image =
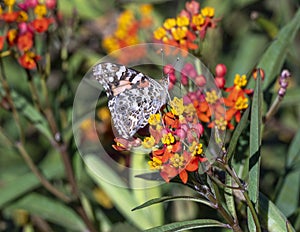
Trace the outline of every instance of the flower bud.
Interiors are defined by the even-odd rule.
[[[215,69],[216,76],[219,77],[224,77],[226,75],[227,69],[225,65],[223,64],[218,64]]]
[[[206,79],[204,75],[200,75],[196,77],[195,80],[196,85],[202,87],[206,84]]]
[[[216,78],[215,76],[214,82],[215,80],[215,84],[218,88],[223,89],[225,85],[226,81],[224,77],[222,76],[217,76]]]
[[[188,77],[184,75],[182,75],[181,80],[182,85],[186,86],[187,84],[188,86]]]

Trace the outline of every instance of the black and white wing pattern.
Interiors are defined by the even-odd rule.
[[[125,67],[127,66],[111,63],[98,63],[93,69],[93,76],[104,88],[108,97],[108,106],[111,113],[114,128],[120,138],[121,137],[127,139],[131,138],[139,129],[144,127],[148,122],[150,115],[156,113],[166,102],[168,94],[168,76],[160,82],[158,82],[138,71]]]

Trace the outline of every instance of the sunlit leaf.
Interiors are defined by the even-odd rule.
[[[149,188],[147,186],[148,181],[135,176],[149,169],[149,166],[147,162],[145,162],[145,153],[141,151],[140,153],[138,149],[134,149],[131,155],[131,173],[130,171],[131,176],[130,178],[131,182],[130,184],[132,189],[132,193],[139,204],[140,204],[152,198],[161,197],[161,186],[159,183],[157,186]],[[164,210],[163,205],[159,204],[148,208],[149,213],[148,220],[153,222],[154,224],[159,225],[163,224],[164,219],[163,214]]]
[[[129,189],[130,188],[125,188],[125,184],[121,176],[120,176],[112,169],[109,166],[92,155],[87,155],[85,158],[85,162],[88,168],[87,170],[89,174],[92,178],[109,196],[113,202],[115,206],[122,214],[125,218],[141,229],[145,229],[153,227],[157,225],[152,222],[148,220],[148,210],[144,209],[140,211],[133,212],[131,211],[138,203],[134,196]],[[101,170],[102,173],[105,173],[106,179],[104,180],[93,170]]]
[[[258,214],[262,227],[268,229],[266,230],[270,232],[287,231],[287,224],[290,224],[285,216],[280,211],[271,201],[269,201],[267,197],[260,193],[259,198],[259,202],[258,206],[259,212],[259,216]],[[289,227],[291,231],[296,231],[291,227],[293,226],[289,225]]]

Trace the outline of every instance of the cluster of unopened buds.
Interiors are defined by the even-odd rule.
[[[205,7],[200,10],[200,4],[193,0],[186,3],[185,7],[176,18],[169,18],[164,21],[163,25],[154,31],[154,39],[163,43],[166,44],[175,46],[187,51],[188,50],[195,50],[198,48],[198,44],[196,42],[197,38],[203,39],[205,36],[208,28],[215,28],[218,20],[214,19],[215,13],[215,9],[211,7]]]
[[[287,70],[283,70],[281,73],[279,80],[279,83],[280,87],[278,91],[278,96],[282,98],[283,98],[286,92],[288,85],[288,79],[289,79],[291,75],[289,71]]]
[[[18,3],[14,0],[4,0],[4,8],[0,7],[0,22],[4,24],[1,31],[0,42],[0,49],[2,56],[8,55],[12,53],[18,57],[19,64],[27,69],[35,69],[37,65],[37,61],[42,57],[36,53],[35,42],[35,35],[42,34],[48,31],[50,25],[54,22],[54,18],[52,16],[53,11],[56,7],[56,0],[45,0],[42,4],[37,0],[25,0]]]

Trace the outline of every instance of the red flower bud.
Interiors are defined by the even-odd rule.
[[[196,85],[202,87],[206,84],[206,79],[204,75],[200,75],[196,77],[195,80]]]
[[[224,77],[226,75],[227,69],[225,65],[223,64],[218,64],[215,69],[216,76],[220,77]]]
[[[222,76],[223,77],[219,76],[218,76],[216,77],[215,78],[215,84],[218,88],[223,89],[225,85],[226,81],[224,77]]]

